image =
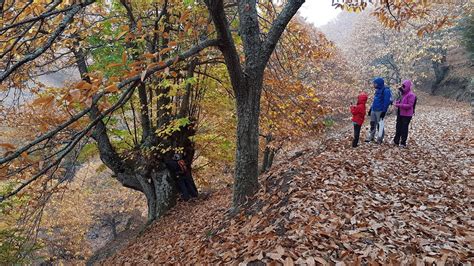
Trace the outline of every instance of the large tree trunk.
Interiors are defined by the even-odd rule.
[[[105,124],[101,121],[96,126],[93,132],[92,136],[97,143],[101,160],[110,169],[114,172],[114,177],[124,186],[144,193],[147,200],[148,213],[147,219],[149,223],[162,216],[168,210],[174,206],[176,202],[176,186],[164,164],[157,162],[160,160],[159,156],[140,156],[135,160],[128,161],[122,158],[113,147],[107,134],[107,129]],[[141,83],[139,89],[139,95],[141,103],[141,119],[143,131],[142,141],[144,146],[150,148],[155,145],[147,110],[147,105],[146,90],[145,84]],[[77,65],[83,79],[90,83],[87,73],[88,73],[85,57],[82,49],[73,50],[77,60]],[[98,117],[100,113],[98,107],[94,105],[90,114],[91,119]]]
[[[237,143],[235,169],[234,192],[234,196],[233,200],[234,206],[238,206],[245,202],[248,196],[252,196],[258,189],[258,163],[259,141],[259,125],[260,103],[260,96],[262,88],[262,78],[257,75],[247,78],[241,83],[246,87],[239,90],[244,92],[236,96],[237,112]]]
[[[122,180],[131,179],[138,180],[142,188],[141,192],[145,195],[147,202],[147,221],[150,223],[161,216],[175,205],[177,196],[176,185],[169,172],[166,168],[159,167],[146,172],[137,170],[133,172],[121,173],[117,175],[117,179]],[[136,168],[140,170],[140,167]]]

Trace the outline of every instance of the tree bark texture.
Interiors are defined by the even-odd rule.
[[[223,0],[205,0],[220,42],[218,46],[223,55],[236,98],[237,116],[237,143],[234,182],[234,192],[233,203],[235,208],[241,205],[258,190],[258,166],[260,101],[265,67],[288,23],[305,1],[301,0],[288,0],[285,5],[272,24],[264,39],[260,30],[256,0],[238,0],[239,34],[242,39],[245,62],[241,63],[229,26],[224,8]]]

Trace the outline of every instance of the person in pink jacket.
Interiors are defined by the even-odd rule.
[[[401,99],[395,102],[394,106],[398,107],[397,119],[396,124],[396,133],[393,141],[395,145],[399,145],[402,147],[406,147],[407,138],[408,138],[409,125],[414,114],[414,108],[416,101],[416,95],[412,91],[412,83],[410,80],[406,80],[402,83],[402,87],[400,89],[402,95]]]

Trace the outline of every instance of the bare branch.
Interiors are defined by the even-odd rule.
[[[24,152],[28,150],[34,146],[46,140],[51,138],[59,132],[78,120],[90,112],[91,108],[88,108],[70,118],[69,120],[60,125],[54,129],[44,134],[33,141],[11,153],[7,156],[3,158],[0,158],[0,165],[4,164],[18,157]],[[99,101],[100,97],[96,97],[98,98],[94,99],[94,104],[95,104]]]
[[[17,62],[0,73],[0,83],[2,82],[9,76],[17,69],[26,63],[34,60],[41,55],[48,49],[50,48],[55,41],[64,31],[69,25],[72,21],[75,15],[84,7],[93,3],[95,0],[89,0],[81,4],[71,7],[71,9],[65,16],[54,32],[53,32],[44,45],[37,49],[32,53],[25,56]]]
[[[221,42],[218,46],[224,57],[234,89],[238,88],[241,81],[241,77],[243,76],[243,72],[241,66],[240,59],[232,37],[232,35],[229,29],[229,24],[225,15],[224,5],[222,0],[205,0],[205,2],[217,31],[217,35]]]
[[[11,192],[5,195],[0,195],[0,203],[7,199],[17,194],[26,187],[43,175],[51,169],[60,163],[68,153],[72,151],[73,149],[86,134],[94,128],[98,122],[99,122],[105,117],[120,107],[127,102],[133,91],[136,85],[133,85],[125,91],[117,102],[111,107],[103,112],[94,120],[84,129],[80,132],[74,140],[66,146],[61,154],[55,161],[50,163],[31,178],[25,182],[24,181],[21,185]]]
[[[261,58],[263,65],[263,69],[267,63],[277,44],[286,27],[292,18],[297,12],[300,7],[304,4],[305,0],[289,0],[283,9],[277,17],[268,33],[268,38],[264,41],[262,49],[262,58]]]
[[[4,33],[7,29],[15,28],[28,23],[34,22],[45,19],[48,17],[56,15],[62,13],[70,11],[74,6],[71,6],[67,8],[59,10],[57,10],[51,11],[62,1],[56,1],[54,5],[47,11],[40,15],[32,18],[26,19],[17,23],[11,24],[0,29],[0,33]],[[27,7],[28,5],[24,6]],[[21,14],[22,12],[18,13]]]
[[[169,67],[178,62],[180,62],[192,56],[197,54],[201,51],[209,47],[214,46],[219,46],[220,41],[215,39],[205,40],[173,58],[170,59],[164,62],[164,64],[147,69],[143,80],[144,80],[154,73]],[[141,75],[137,75],[133,77],[123,81],[118,85],[119,88],[123,87],[128,84],[137,81],[141,81]]]

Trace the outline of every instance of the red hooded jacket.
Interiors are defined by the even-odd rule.
[[[350,109],[353,116],[352,121],[356,123],[361,126],[362,126],[363,123],[365,118],[366,112],[366,106],[365,106],[368,99],[368,95],[366,93],[362,92],[358,97],[357,105],[355,106],[351,106]]]

